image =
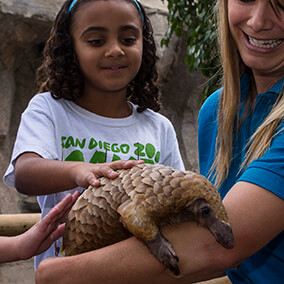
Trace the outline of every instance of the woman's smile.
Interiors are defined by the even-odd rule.
[[[251,49],[257,50],[261,52],[269,52],[273,51],[279,47],[283,43],[283,39],[261,39],[250,36],[244,33],[244,36],[245,42],[248,48]]]

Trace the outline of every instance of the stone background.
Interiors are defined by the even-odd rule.
[[[35,72],[41,61],[41,53],[45,42],[48,37],[51,25],[64,0],[0,0],[0,116],[0,175],[3,176],[9,162],[21,114],[36,91],[35,80]],[[140,0],[153,24],[160,60],[158,64],[161,81],[161,99],[163,107],[161,112],[172,121],[176,130],[186,169],[198,171],[197,152],[197,117],[200,104],[201,92],[205,79],[198,73],[189,73],[184,61],[186,48],[181,39],[173,38],[170,44],[169,48],[161,47],[160,42],[167,28],[167,6],[160,0]],[[28,197],[19,193],[15,189],[6,187],[0,179],[0,214],[39,212],[35,197]],[[5,264],[0,265],[0,284],[29,284],[34,283],[33,258],[31,260]]]

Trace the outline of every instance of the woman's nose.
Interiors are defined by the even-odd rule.
[[[271,7],[268,8],[268,7],[264,5],[260,5],[253,9],[253,10],[247,24],[255,31],[258,32],[262,30],[268,30],[272,29],[273,25],[273,15],[270,14],[274,11],[271,11]]]
[[[124,51],[120,45],[119,42],[115,41],[112,42],[108,45],[106,50],[105,52],[105,56],[108,57],[117,57],[121,56],[125,54]]]

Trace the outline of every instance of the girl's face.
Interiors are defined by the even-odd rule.
[[[270,75],[274,76],[276,74],[282,77],[284,72],[284,11],[283,0],[275,1],[279,14],[276,11],[271,0],[228,0],[228,18],[230,30],[239,51],[241,57],[244,63],[253,70],[254,74]]]
[[[85,90],[104,92],[115,92],[123,90],[126,94],[127,85],[132,81],[140,69],[142,59],[143,47],[142,23],[138,11],[134,5],[120,0],[99,0],[89,2],[78,8],[71,30],[75,52],[85,79]]]

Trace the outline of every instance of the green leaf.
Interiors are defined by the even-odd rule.
[[[204,98],[205,98],[219,87],[220,75],[217,76],[220,65],[219,58],[217,54],[216,26],[215,17],[212,12],[213,10],[215,1],[209,0],[204,0],[200,1],[194,0],[168,0],[168,11],[169,9],[168,20],[169,26],[161,42],[162,47],[164,45],[168,46],[172,35],[174,34],[179,37],[185,34],[185,39],[187,46],[187,50],[185,58],[186,65],[189,65],[189,72],[199,69],[204,76],[212,78],[204,88],[202,92]],[[164,0],[160,0],[162,1],[164,4]]]

